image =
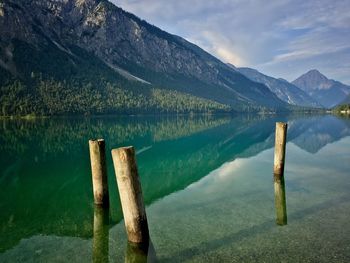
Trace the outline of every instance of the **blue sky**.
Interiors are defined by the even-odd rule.
[[[265,74],[286,79],[290,81],[311,69],[317,69],[330,78],[350,84],[350,0],[278,0],[273,1],[257,0],[110,0],[115,4],[170,33],[181,36],[197,45],[219,58],[224,62],[229,62],[237,66],[245,66],[255,68]]]

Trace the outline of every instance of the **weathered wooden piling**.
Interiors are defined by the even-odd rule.
[[[109,209],[103,207],[99,205],[95,205],[94,208],[93,234],[93,251],[92,258],[94,263],[97,262],[101,263],[104,262],[108,263],[109,249]]]
[[[275,142],[274,165],[274,190],[275,198],[276,220],[277,225],[287,225],[287,213],[286,206],[285,187],[284,177],[285,155],[286,139],[287,131],[287,123],[276,122]]]
[[[97,140],[89,140],[90,157],[92,174],[93,191],[94,197],[94,203],[97,205],[101,205],[105,207],[109,206],[108,179],[107,178],[106,158],[105,151],[105,142],[102,138]]]
[[[287,123],[277,122],[276,125],[275,138],[275,142],[274,163],[274,174],[279,174],[283,175],[284,171],[285,155],[286,137],[287,131]]]
[[[135,151],[133,147],[124,147],[111,150],[119,192],[128,240],[133,243],[142,243],[147,244],[149,240],[149,233],[147,220],[141,186],[135,156]]]

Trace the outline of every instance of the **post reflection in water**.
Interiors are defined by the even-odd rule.
[[[94,209],[93,234],[93,262],[108,262],[109,248],[109,209],[95,204]]]
[[[274,174],[274,189],[275,199],[276,219],[276,224],[282,226],[287,224],[287,214],[286,203],[285,188],[284,175],[282,174]]]
[[[139,244],[128,242],[127,241],[127,245],[125,255],[125,263],[139,263],[156,262],[156,253],[151,240],[149,242],[145,243]]]
[[[128,145],[134,145],[136,149],[145,149],[137,157],[139,165],[145,204],[150,207],[158,200],[173,193],[187,188],[224,164],[240,158],[248,159],[272,148],[274,128],[276,121],[289,121],[288,139],[294,151],[315,156],[322,162],[326,152],[320,150],[326,147],[335,147],[343,150],[344,145],[335,143],[350,136],[350,120],[333,116],[313,116],[309,117],[257,115],[251,116],[240,115],[238,116],[200,116],[192,118],[182,117],[72,118],[49,118],[34,120],[0,120],[0,151],[5,154],[0,154],[0,208],[0,261],[16,252],[17,257],[8,262],[21,261],[16,259],[27,255],[22,242],[41,236],[77,237],[88,240],[94,232],[94,254],[103,258],[107,251],[108,233],[99,235],[98,216],[95,216],[95,231],[93,231],[93,211],[91,189],[91,170],[89,161],[87,139],[97,137],[105,138],[107,151],[113,148]],[[277,180],[275,184],[276,198],[276,207],[277,223],[283,224],[287,223],[284,183]],[[114,225],[122,222],[122,213],[114,179],[110,176],[109,181],[111,189],[110,196],[112,203],[109,211]],[[347,170],[346,161],[348,150],[338,151],[339,161],[331,168],[340,174]],[[109,175],[114,173],[110,153],[107,160]],[[311,158],[306,164],[318,165],[318,159]],[[297,185],[293,186],[291,180],[291,190],[304,191]],[[124,247],[126,240],[118,240],[118,248]],[[306,196],[316,193],[302,192]],[[91,252],[91,241],[88,241],[89,248]],[[272,174],[268,168],[267,173]]]

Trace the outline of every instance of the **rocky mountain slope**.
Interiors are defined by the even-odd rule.
[[[331,108],[335,106],[344,101],[346,97],[350,94],[350,87],[338,81],[333,80],[329,79],[318,71],[314,69],[309,71],[298,78],[292,82],[295,85],[309,94],[313,98],[325,107],[327,108]]]
[[[236,70],[255,82],[261,83],[265,85],[282,100],[290,104],[295,105],[307,107],[320,107],[322,106],[318,103],[305,92],[300,89],[287,81],[282,79],[278,79],[265,75],[254,69],[248,68],[236,68]]]
[[[284,109],[287,105],[264,85],[252,81],[193,44],[177,36],[169,34],[104,0],[0,0],[0,76],[1,96],[0,101],[3,115],[30,113],[48,114],[83,113],[109,113],[125,111],[129,113],[142,111],[146,108],[152,111],[184,111],[234,110],[238,111],[257,110],[268,107]],[[189,100],[185,99],[187,94],[192,95]],[[174,101],[172,107],[168,108],[170,101]]]

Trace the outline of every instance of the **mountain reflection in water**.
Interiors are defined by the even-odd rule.
[[[297,117],[293,116],[257,116],[242,115],[236,116],[159,117],[98,118],[92,119],[69,118],[34,120],[2,120],[0,124],[0,149],[2,153],[0,160],[0,186],[2,190],[0,194],[0,204],[2,211],[0,215],[0,253],[12,248],[22,239],[38,235],[71,236],[78,238],[92,238],[95,242],[103,237],[94,231],[95,224],[101,217],[94,211],[88,150],[88,138],[104,138],[106,143],[111,205],[110,212],[110,226],[117,224],[122,218],[110,153],[111,149],[121,146],[132,145],[136,148],[138,162],[145,202],[148,206],[158,200],[173,193],[177,192],[199,181],[220,167],[238,159],[249,158],[273,147],[275,122],[280,121],[288,121],[288,142],[312,154],[319,152],[325,146],[350,135],[350,121],[332,116]],[[108,244],[101,242],[104,251],[108,251]],[[108,229],[103,228],[101,233],[108,233]],[[271,159],[271,179],[272,175],[272,157]]]

